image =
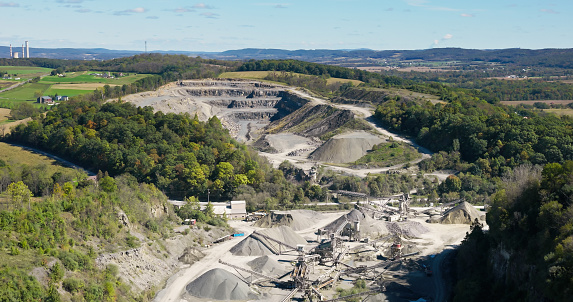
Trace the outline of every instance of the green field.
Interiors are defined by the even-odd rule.
[[[126,84],[130,84],[138,80],[150,76],[147,74],[132,74],[118,78],[103,78],[98,76],[90,75],[90,73],[102,73],[104,72],[83,71],[79,72],[68,72],[66,77],[50,76],[46,76],[36,83],[29,83],[6,92],[0,93],[0,107],[7,108],[11,108],[18,103],[26,101],[36,101],[36,94],[53,96],[57,94],[59,95],[72,97],[78,95],[91,93],[96,89],[103,87],[104,85],[117,86]],[[29,75],[37,76],[41,74],[44,75],[52,70],[46,68],[26,67],[0,66],[0,70],[4,70],[12,73],[25,72]],[[17,81],[4,81],[4,88],[11,85]],[[39,103],[34,106],[44,106]]]
[[[70,97],[79,95],[84,94],[90,93],[94,90],[71,89],[59,89],[51,87],[45,91],[43,95],[55,95],[57,94],[61,96],[66,96]]]
[[[93,75],[90,75],[90,73],[105,73],[103,72],[84,71],[80,72],[67,73],[65,77],[49,76],[42,78],[41,82],[44,83],[101,83],[113,85],[118,85],[129,84],[134,82],[149,75],[145,74],[131,74],[131,75],[118,78],[105,78]]]
[[[50,73],[52,69],[48,68],[37,67],[17,66],[0,66],[0,71],[4,71],[10,73],[8,74],[27,75],[46,74]]]
[[[43,95],[44,95],[46,91],[50,86],[49,84],[37,83],[29,83],[24,85],[8,91],[0,93],[0,103],[8,102],[10,103],[14,103],[26,101],[36,100],[35,93],[38,92]]]
[[[417,150],[411,146],[396,142],[391,142],[389,143],[382,143],[375,146],[372,151],[355,162],[356,165],[362,165],[366,164],[371,167],[386,167],[408,162],[420,158],[421,154],[417,152]]]

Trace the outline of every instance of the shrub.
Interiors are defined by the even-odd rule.
[[[73,278],[68,278],[63,281],[62,285],[65,290],[71,293],[77,292],[81,290],[85,287],[85,283],[81,280]]]

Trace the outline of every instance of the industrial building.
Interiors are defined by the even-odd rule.
[[[25,44],[22,45],[22,49],[21,56],[19,52],[14,52],[12,48],[12,46],[10,43],[10,58],[16,59],[22,57],[20,58],[30,58],[29,43],[28,41],[25,41]]]

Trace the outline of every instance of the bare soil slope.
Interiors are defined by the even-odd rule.
[[[368,153],[367,151],[371,150],[374,145],[384,142],[385,140],[377,136],[363,131],[359,131],[335,136],[327,141],[327,142],[313,152],[310,156],[310,159],[332,163],[347,163],[356,161]]]

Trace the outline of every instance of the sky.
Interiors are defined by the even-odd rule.
[[[31,48],[100,48],[144,51],[146,41],[148,51],[165,50],[216,52],[244,48],[309,49],[355,49],[364,48],[379,50],[424,49],[439,47],[456,47],[478,49],[526,48],[530,49],[553,48],[573,48],[573,0],[294,0],[279,2],[270,2],[263,0],[207,0],[203,2],[190,0],[40,0],[0,0],[0,46],[20,46],[28,40]]]

